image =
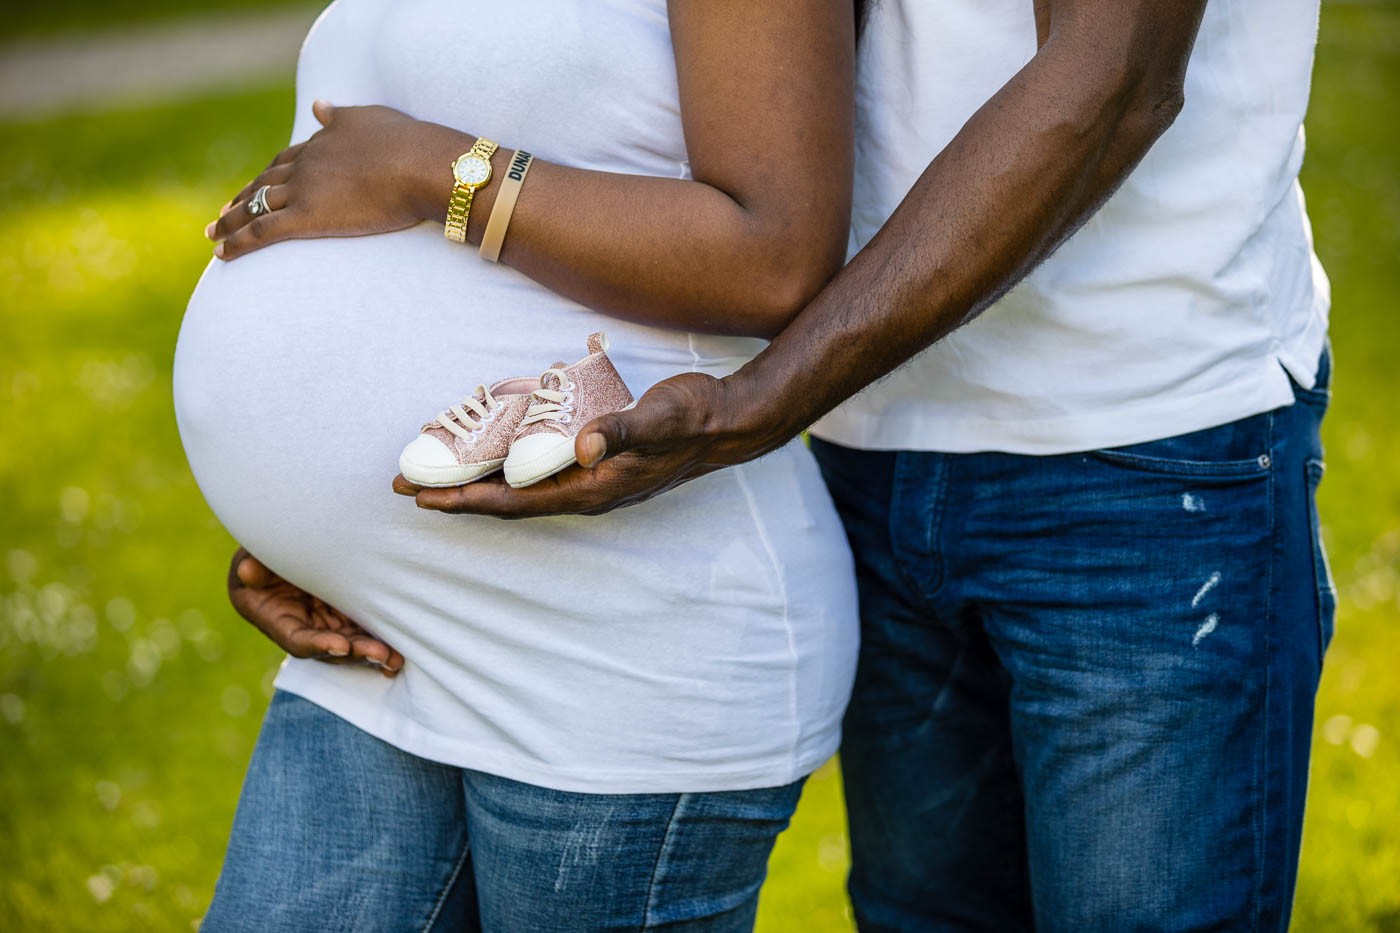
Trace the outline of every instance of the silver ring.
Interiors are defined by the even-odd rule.
[[[271,210],[266,200],[267,194],[271,186],[269,185],[262,185],[254,194],[247,204],[247,210],[249,214],[256,216],[267,213]]]

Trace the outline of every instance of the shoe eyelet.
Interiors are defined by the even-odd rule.
[[[573,419],[571,414],[566,414],[560,419],[561,423],[571,423]]]

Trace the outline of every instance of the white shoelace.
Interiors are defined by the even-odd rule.
[[[495,412],[503,405],[493,397],[488,388],[483,385],[477,387],[476,394],[480,394],[484,399],[478,400],[474,394],[438,416],[437,423],[463,440],[472,441],[476,433],[483,429],[485,425],[494,419]],[[476,418],[466,412],[468,407]]]
[[[574,387],[563,370],[556,368],[550,368],[541,375],[541,387],[533,391],[532,396],[540,400],[531,405],[521,423],[521,427],[535,423],[546,421],[568,423],[572,421]],[[545,387],[545,379],[554,376],[558,389],[553,389]]]

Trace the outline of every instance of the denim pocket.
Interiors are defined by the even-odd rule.
[[[1336,593],[1332,575],[1321,534],[1321,527],[1316,498],[1318,489],[1325,471],[1324,460],[1311,458],[1306,461],[1307,494],[1318,617],[1319,665],[1333,636],[1336,605]]]
[[[1137,444],[1091,451],[1088,456],[1103,462],[1142,473],[1225,483],[1267,476],[1272,466],[1270,452],[1273,426],[1273,413],[1266,412],[1236,421],[1190,433]]]
[[[1249,459],[1219,460],[1195,460],[1160,457],[1122,451],[1115,449],[1104,449],[1090,452],[1090,456],[1115,465],[1150,473],[1162,475],[1228,479],[1237,478],[1248,478],[1266,475],[1272,465],[1270,456],[1265,453]]]

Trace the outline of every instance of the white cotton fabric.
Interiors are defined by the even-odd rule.
[[[653,501],[601,517],[502,521],[421,511],[389,490],[399,452],[423,424],[478,385],[582,358],[590,332],[608,331],[611,358],[635,394],[680,371],[726,374],[751,358],[761,342],[672,332],[604,318],[445,238],[439,224],[384,235],[286,242],[207,269],[189,304],[175,359],[175,408],[191,466],[211,507],[234,537],[286,578],[344,610],[400,650],[409,662],[395,681],[368,670],[290,659],[276,683],[415,755],[561,790],[606,793],[712,791],[782,785],[809,773],[833,753],[853,675],[857,633],[852,567],[843,532],[809,453],[798,443],[756,463],[710,475]],[[318,20],[301,51],[293,141],[316,130],[310,103],[319,96],[339,105],[379,103],[528,149],[544,160],[611,172],[686,178],[688,170],[664,0],[573,0],[500,6],[474,16],[448,0],[338,0]]]
[[[1310,228],[1297,178],[1304,152],[1302,121],[1306,109],[1319,11],[1319,0],[1211,0],[1186,74],[1185,109],[1112,199],[1064,246],[997,305],[821,420],[814,434],[856,448],[1052,454],[1142,442],[1202,429],[1292,403],[1289,376],[1310,387],[1325,339],[1330,298],[1329,284],[1313,252]],[[857,148],[852,254],[870,241],[931,161],[971,116],[1035,54],[1037,38],[1030,0],[875,0],[859,50]],[[925,235],[941,235],[933,220]]]

